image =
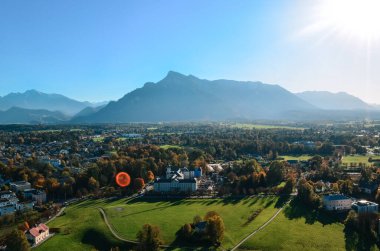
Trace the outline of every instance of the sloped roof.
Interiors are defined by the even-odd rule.
[[[43,232],[47,231],[49,228],[44,224],[42,223],[37,226],[38,227],[34,227],[30,229],[29,228],[29,232],[32,236],[37,237]]]

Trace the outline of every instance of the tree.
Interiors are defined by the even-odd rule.
[[[196,215],[193,219],[193,224],[195,225],[202,221],[202,217],[198,215]]]
[[[186,223],[182,228],[182,234],[185,239],[190,239],[190,238],[192,235],[192,228],[190,224]]]
[[[309,182],[304,179],[303,179],[299,181],[299,184],[297,188],[298,189],[298,193],[297,198],[305,204],[311,207],[318,208],[320,205],[320,199],[318,195],[316,194],[315,194],[313,185]]]
[[[95,178],[91,177],[90,177],[88,181],[88,187],[89,187],[91,191],[96,191],[99,187],[99,183]]]
[[[144,224],[142,228],[137,234],[137,238],[139,242],[138,246],[138,250],[145,251],[154,251],[159,250],[159,246],[164,242],[161,239],[160,229],[156,226],[155,226],[148,224]]]
[[[141,178],[135,178],[134,181],[134,187],[137,191],[141,191],[144,188],[145,184],[144,180]]]
[[[212,243],[216,245],[220,245],[220,242],[223,240],[224,236],[225,226],[224,228],[224,223],[221,217],[216,213],[212,211],[208,213],[207,213],[206,217],[207,221],[206,229],[206,233],[209,239]]]
[[[30,246],[25,235],[23,231],[15,229],[10,233],[6,239],[6,242],[7,250],[12,251],[28,251],[30,250]]]
[[[281,192],[285,194],[291,194],[293,191],[293,189],[296,183],[296,181],[293,177],[289,178],[286,182],[284,187],[283,187]]]
[[[270,166],[266,176],[267,182],[271,185],[275,185],[283,180],[284,176],[283,172],[284,164],[283,162],[279,161],[273,161]]]
[[[377,190],[375,198],[377,204],[378,203],[379,205],[380,199],[380,190]]]
[[[208,212],[207,212],[204,218],[205,220],[206,221],[213,217],[218,216],[220,215],[216,212],[214,211],[210,211]]]
[[[152,171],[148,171],[146,175],[146,177],[148,181],[148,182],[153,181],[155,177]]]
[[[338,183],[340,190],[341,193],[351,195],[353,192],[353,184],[351,180],[339,180]]]

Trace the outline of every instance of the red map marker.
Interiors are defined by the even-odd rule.
[[[127,187],[130,183],[131,179],[128,173],[124,172],[121,172],[116,175],[116,183],[121,187]]]

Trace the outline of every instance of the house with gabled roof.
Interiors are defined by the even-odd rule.
[[[26,234],[27,238],[32,244],[33,245],[37,245],[49,237],[49,227],[42,223],[39,224],[39,225],[29,229]]]

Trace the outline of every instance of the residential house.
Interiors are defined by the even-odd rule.
[[[194,227],[194,231],[197,233],[204,233],[206,230],[207,225],[207,221],[199,221],[201,222],[196,223]]]
[[[26,235],[28,240],[34,245],[37,245],[49,237],[49,227],[42,223],[39,225],[29,229]]]

